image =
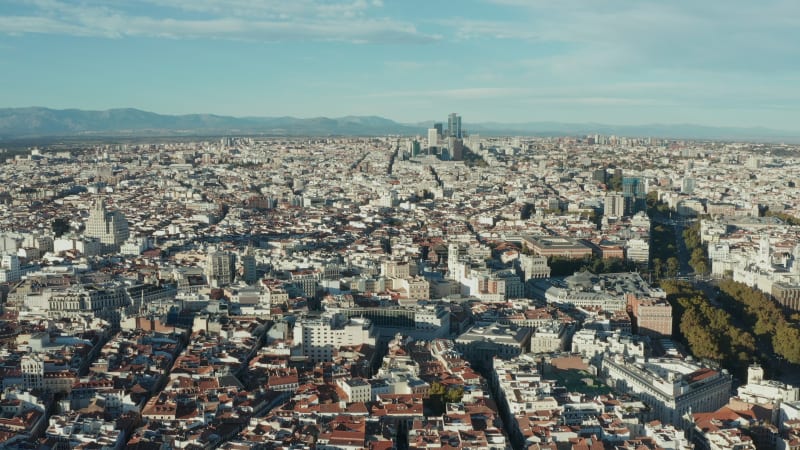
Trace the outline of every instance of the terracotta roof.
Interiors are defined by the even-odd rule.
[[[689,374],[688,379],[689,383],[693,383],[704,380],[717,374],[717,371],[709,368],[704,368]]]

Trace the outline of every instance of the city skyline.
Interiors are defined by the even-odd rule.
[[[800,437],[800,325],[800,145],[595,135],[562,138],[459,135],[461,115],[452,113],[428,129],[427,138],[381,135],[174,137],[135,139],[50,139],[0,152],[0,312],[1,400],[0,448],[83,449],[218,448],[222,450],[307,449],[431,450],[440,449],[791,450]]]
[[[796,105],[800,97],[796,20],[800,6],[790,2],[677,2],[597,3],[584,1],[554,4],[513,0],[477,0],[460,3],[457,11],[443,3],[361,1],[339,2],[279,2],[151,0],[117,5],[98,1],[37,0],[8,2],[0,7],[0,57],[5,69],[0,75],[4,88],[2,107],[37,106],[99,110],[130,107],[168,114],[207,113],[237,116],[340,117],[350,115],[377,115],[408,123],[443,118],[453,110],[475,122],[598,122],[619,125],[662,123],[800,130]]]

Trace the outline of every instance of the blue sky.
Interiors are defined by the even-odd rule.
[[[37,106],[90,109],[134,107],[161,113],[211,113],[241,116],[313,116],[379,115],[400,121],[444,120],[451,110],[462,114],[464,123],[489,121],[508,122],[545,121],[621,124],[680,123],[731,126],[764,126],[800,132],[800,0],[138,0],[3,0],[0,4],[0,107]]]

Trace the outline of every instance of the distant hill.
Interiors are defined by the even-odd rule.
[[[0,140],[34,139],[39,137],[170,136],[212,136],[238,134],[246,135],[326,136],[337,135],[370,136],[391,134],[406,135],[424,135],[433,122],[422,122],[415,124],[404,124],[376,116],[350,116],[337,118],[253,117],[234,117],[208,114],[164,115],[130,108],[93,111],[73,109],[59,110],[37,107],[22,108],[0,108]],[[669,138],[739,140],[800,142],[800,132],[791,132],[762,128],[734,128],[710,127],[687,124],[658,124],[634,126],[619,126],[591,123],[530,122],[513,124],[499,123],[472,123],[464,122],[464,131],[490,136],[504,135],[551,136],[596,134]]]
[[[351,116],[331,119],[323,117],[303,119],[291,117],[235,117],[205,114],[177,115],[165,115],[128,108],[102,111],[89,111],[72,109],[60,110],[36,107],[0,109],[0,139],[12,139],[53,136],[154,135],[209,135],[232,134],[297,135],[346,135],[419,134],[425,130],[412,126],[404,125],[376,116],[359,117]]]

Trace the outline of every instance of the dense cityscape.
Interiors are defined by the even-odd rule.
[[[800,446],[800,218],[800,147],[794,145],[590,135],[555,137],[492,137],[469,134],[455,112],[422,136],[332,137],[229,137],[44,145],[7,153],[0,169],[0,344],[0,449],[258,449],[689,450],[797,450]]]

